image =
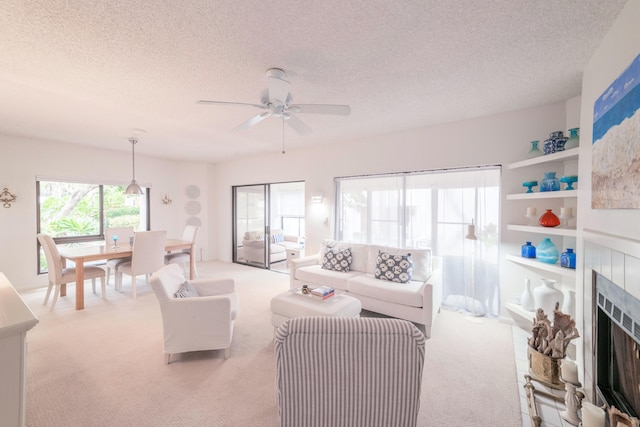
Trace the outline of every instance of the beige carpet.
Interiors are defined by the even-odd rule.
[[[85,311],[74,311],[74,287],[70,288],[68,297],[59,300],[53,313],[42,305],[44,290],[26,292],[22,296],[39,318],[40,323],[28,333],[27,387],[27,426],[276,426],[277,422],[274,382],[275,374],[269,304],[271,297],[288,289],[288,275],[238,265],[213,262],[199,264],[200,276],[230,276],[235,278],[240,298],[240,310],[229,360],[224,360],[222,351],[197,352],[174,357],[171,365],[164,365],[160,314],[155,297],[148,285],[138,282],[138,300],[131,299],[126,281],[123,294],[116,292],[109,286],[107,302],[91,292],[90,284],[86,285]],[[443,311],[438,316],[431,339],[427,343],[419,426],[443,426],[464,425],[509,427],[522,425],[510,326],[489,320],[476,324],[467,322],[461,314]]]

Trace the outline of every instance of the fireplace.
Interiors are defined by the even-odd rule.
[[[595,338],[594,377],[596,403],[600,405],[614,406],[624,412],[635,417],[640,417],[640,300],[600,274],[594,272],[593,317],[595,321]]]

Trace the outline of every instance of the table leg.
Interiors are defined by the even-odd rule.
[[[60,288],[60,297],[62,297],[66,296],[66,289],[67,291],[66,283],[63,283]],[[61,265],[63,269],[66,268],[66,258],[61,258]]]
[[[195,252],[194,254],[195,249],[195,245],[192,245],[190,249],[190,280],[196,279],[195,278]]]
[[[84,309],[84,259],[78,259],[75,261],[76,267],[76,281],[75,285],[76,289],[76,310],[80,310]]]

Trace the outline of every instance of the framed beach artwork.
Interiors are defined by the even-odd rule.
[[[593,135],[592,146],[592,209],[609,209],[640,208],[640,55],[638,55],[627,68],[604,92],[594,103]]]

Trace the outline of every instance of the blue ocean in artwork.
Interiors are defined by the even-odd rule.
[[[631,64],[607,89],[594,103],[593,145],[606,134],[611,127],[619,125],[625,120],[633,116],[640,107],[640,55],[638,55]]]

